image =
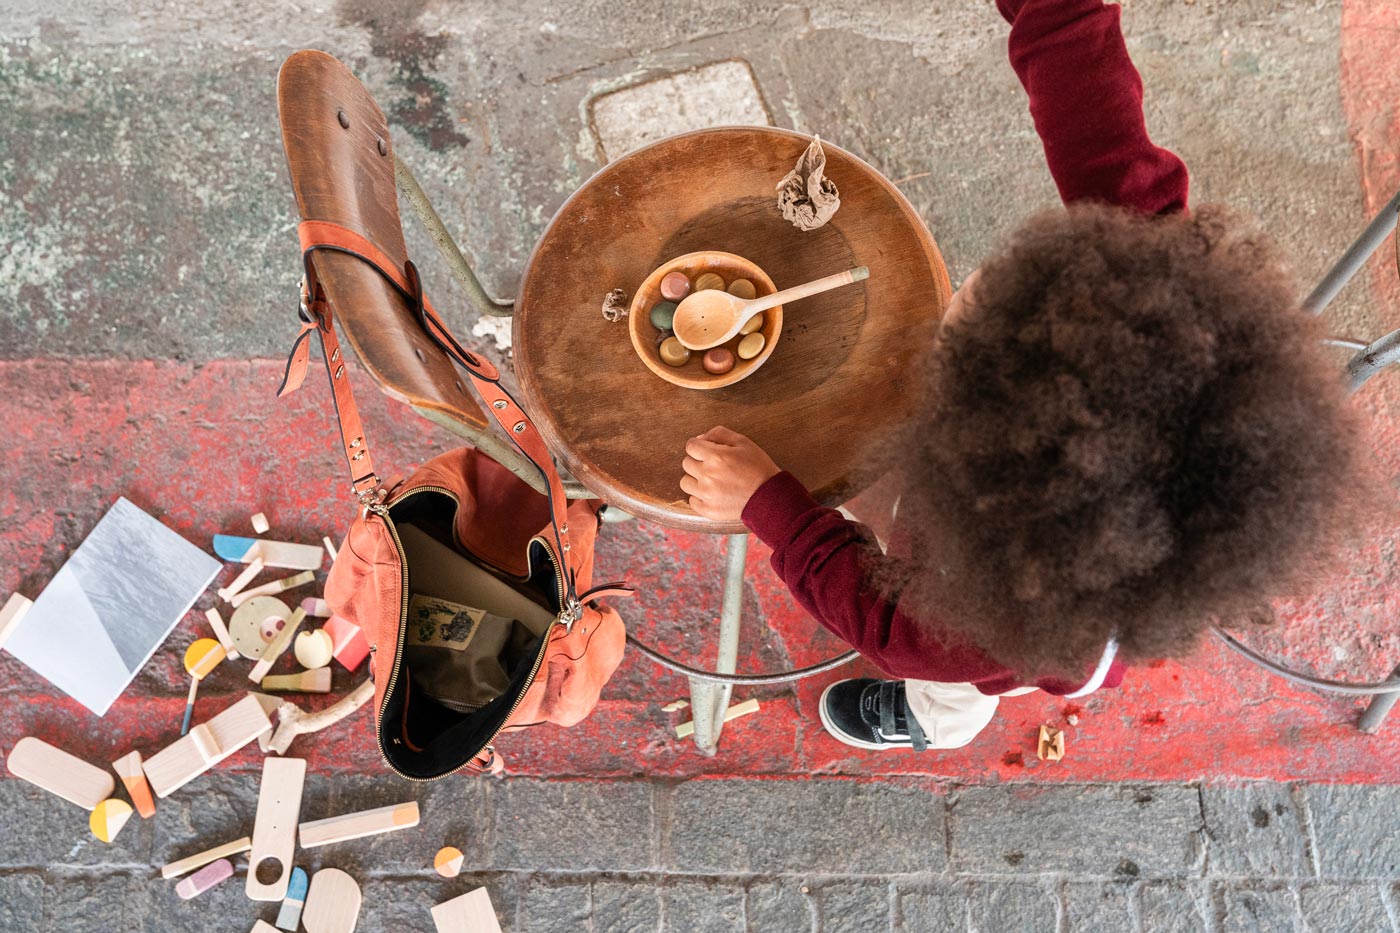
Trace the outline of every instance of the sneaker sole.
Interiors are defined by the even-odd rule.
[[[877,744],[850,736],[837,728],[827,716],[825,707],[827,695],[836,684],[832,683],[824,690],[819,701],[819,717],[827,733],[840,742],[849,746],[867,750],[882,751],[907,749],[912,748],[912,742],[904,744],[886,742]]]

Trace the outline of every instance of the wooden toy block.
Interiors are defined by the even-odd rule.
[[[727,723],[736,718],[759,711],[759,704],[755,697],[729,707],[723,717],[723,722]],[[678,725],[675,730],[678,738],[686,738],[694,734],[694,721],[688,721]]]
[[[91,812],[104,800],[110,797],[115,787],[115,780],[111,773],[88,763],[35,737],[24,737],[17,742],[7,758],[7,767],[12,774]]]
[[[33,601],[18,593],[13,593],[0,610],[0,648],[4,645],[10,635],[18,626],[33,605]]]
[[[246,881],[246,894],[251,900],[280,901],[286,896],[290,881],[296,832],[306,768],[305,759],[267,758],[264,763]],[[268,862],[279,863],[274,880],[262,880],[272,876]]]
[[[260,684],[289,644],[305,617],[305,612],[298,608],[292,612],[291,616],[272,641],[267,644],[261,656],[249,673],[249,679]]]
[[[228,658],[236,661],[241,655],[234,645],[228,629],[222,617],[217,608],[206,609],[206,616],[217,640],[223,647]]]
[[[323,618],[329,617],[331,613],[329,606],[325,599],[316,597],[308,597],[302,600],[301,607],[308,616]]]
[[[278,929],[265,921],[257,919],[255,925],[249,933],[279,933]]]
[[[261,733],[271,728],[271,722],[256,699],[249,696],[238,701],[146,761],[143,767],[152,788],[158,797],[163,798],[253,740]]]
[[[284,701],[280,698],[268,694],[250,691],[248,695],[256,698],[264,712],[271,719]],[[275,732],[270,728],[257,736],[258,746],[262,752],[267,753],[271,747],[271,741]]]
[[[298,633],[293,646],[296,659],[305,669],[312,670],[328,666],[333,658],[334,644],[329,634],[322,629],[316,629],[312,631]]]
[[[142,758],[140,752],[134,750],[111,764],[113,769],[121,780],[137,812],[144,820],[154,815],[155,810],[154,799],[142,766]]]
[[[216,590],[217,595],[226,601],[230,601],[243,590],[264,568],[264,562],[261,557],[254,556],[242,572],[227,586]]]
[[[375,695],[373,680],[366,679],[352,692],[333,705],[316,713],[308,714],[293,704],[283,700],[277,709],[279,720],[277,728],[270,742],[270,750],[277,754],[285,753],[291,742],[297,735],[319,731],[330,726],[351,714]]]
[[[326,868],[318,871],[312,876],[301,921],[308,933],[353,933],[357,923],[362,897],[359,886],[351,876],[340,870],[332,868]]]
[[[370,646],[360,627],[337,615],[332,615],[324,625],[324,629],[332,638],[334,645],[334,658],[348,670],[355,671],[369,654]]]
[[[454,878],[459,875],[464,863],[464,854],[457,847],[447,846],[439,850],[434,859],[434,868],[439,875],[446,878]]]
[[[264,690],[288,692],[318,693],[322,694],[330,692],[331,688],[332,673],[328,666],[287,675],[269,675],[262,679],[261,686]]]
[[[298,928],[308,889],[308,879],[305,870],[296,866],[292,871],[287,893],[279,910],[275,923],[278,929],[295,932]]]
[[[323,563],[325,552],[320,545],[305,545],[261,539],[215,534],[213,541],[214,552],[223,560],[248,563],[255,557],[261,557],[267,567],[303,570],[319,570]]]
[[[323,546],[333,562],[337,557],[337,550],[329,536],[323,536]]]
[[[255,533],[260,535],[268,532],[271,527],[264,513],[259,512],[252,515],[250,519],[250,523]]]
[[[502,933],[486,887],[481,887],[458,897],[431,907],[431,914],[438,933]]]
[[[112,842],[129,820],[133,812],[131,805],[119,798],[109,798],[100,802],[92,811],[89,822],[91,831],[101,841],[105,843]]]
[[[161,871],[163,879],[171,879],[194,870],[219,859],[249,851],[252,845],[250,837],[242,837],[238,839],[164,865]]]
[[[299,830],[299,843],[302,848],[309,848],[417,826],[420,818],[417,801],[409,802],[301,823]]]
[[[302,573],[278,579],[241,592],[233,596],[228,600],[235,609],[250,599],[260,596],[271,596],[313,582],[316,574],[312,571],[303,571]]]
[[[276,637],[278,621],[283,626],[292,617],[293,611],[284,601],[274,597],[263,596],[253,598],[234,611],[228,625],[230,636],[242,656],[254,661],[261,658],[269,642]]]
[[[176,887],[176,894],[183,899],[190,900],[232,876],[234,872],[233,865],[226,857],[210,863],[194,874],[180,881]]]

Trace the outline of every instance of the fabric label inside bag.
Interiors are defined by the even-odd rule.
[[[485,610],[421,594],[412,594],[409,606],[407,634],[407,643],[427,647],[441,647],[459,651],[467,648],[477,631],[482,620],[487,614]]]

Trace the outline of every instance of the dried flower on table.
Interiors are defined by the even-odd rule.
[[[819,228],[829,221],[840,206],[839,190],[832,180],[824,176],[826,158],[818,136],[812,142],[792,170],[777,185],[779,206],[784,218],[801,230],[808,231]]]
[[[620,288],[615,288],[608,293],[602,304],[602,316],[610,322],[616,322],[627,316],[628,312],[626,292]]]

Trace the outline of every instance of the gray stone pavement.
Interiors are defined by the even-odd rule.
[[[357,877],[365,895],[359,930],[431,931],[429,906],[482,884],[488,888],[505,931],[620,933],[651,931],[822,931],[1041,931],[1052,932],[1400,931],[1400,835],[1394,831],[1400,788],[1308,785],[1104,785],[963,787],[912,781],[877,782],[822,779],[647,781],[449,780],[413,789],[372,777],[326,778],[311,776],[304,796],[303,819],[417,797],[425,819],[418,828],[298,853],[298,863],[309,870],[328,864]],[[108,847],[88,837],[79,811],[17,781],[0,781],[0,811],[8,814],[0,854],[0,930],[243,931],[277,911],[244,898],[241,873],[192,902],[179,900],[158,865],[249,832],[258,794],[255,775],[205,776],[160,804],[152,821],[135,821]],[[445,882],[431,868],[432,853],[447,843],[467,853],[463,877]]]
[[[294,215],[275,123],[275,69],[297,47],[321,47],[349,62],[385,106],[397,143],[496,295],[512,294],[531,246],[556,208],[610,154],[594,105],[616,92],[724,62],[741,62],[770,121],[836,140],[897,181],[934,232],[957,281],[1029,210],[1056,203],[1019,87],[1005,60],[1005,27],[988,0],[609,2],[448,3],[425,0],[156,0],[139,8],[122,0],[0,0],[0,359],[107,357],[186,361],[277,356],[284,350],[295,264]],[[333,863],[362,879],[365,931],[430,929],[427,906],[479,883],[488,886],[506,929],[517,931],[942,931],[1400,930],[1400,790],[1394,787],[1198,784],[968,787],[813,779],[580,782],[450,780],[417,791],[426,818],[421,829],[315,851],[308,867]],[[1257,216],[1292,254],[1300,281],[1313,281],[1355,232],[1362,215],[1360,177],[1340,97],[1339,0],[1137,0],[1124,6],[1129,45],[1144,76],[1153,135],[1188,159],[1196,201],[1225,200]],[[88,835],[80,813],[15,780],[0,780],[0,930],[248,930],[256,913],[234,880],[186,904],[155,871],[164,861],[250,831],[257,777],[221,773],[200,779],[105,848]],[[403,799],[405,786],[386,777],[310,778],[304,812],[311,817]],[[1381,313],[1370,291],[1352,288],[1333,309],[1339,333],[1379,334]],[[467,876],[445,883],[427,865],[446,842],[468,852]],[[449,291],[441,264],[425,264],[430,293]],[[451,301],[439,304],[462,333],[476,326]],[[410,228],[410,251],[427,254],[428,240]]]

